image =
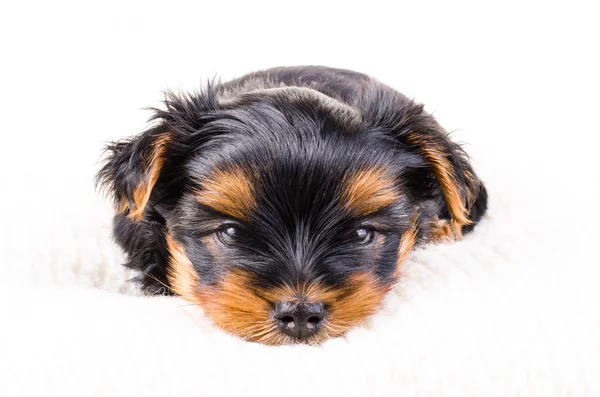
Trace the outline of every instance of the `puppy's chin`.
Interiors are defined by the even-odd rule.
[[[267,289],[255,287],[256,281],[249,272],[238,270],[230,270],[219,283],[212,285],[203,285],[182,246],[169,236],[167,242],[171,255],[170,271],[168,277],[173,292],[190,302],[199,305],[215,324],[227,331],[249,341],[273,345],[301,343],[314,345],[322,342],[329,338],[343,335],[351,328],[361,323],[369,316],[376,312],[390,286],[381,286],[374,275],[366,272],[353,274],[342,286],[329,287],[316,283],[306,283],[294,286],[285,286]],[[276,302],[300,301],[304,302],[322,302],[327,310],[319,329],[315,334],[303,339],[294,338],[283,333],[279,328],[274,313]]]

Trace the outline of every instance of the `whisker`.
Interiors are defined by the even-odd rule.
[[[148,277],[149,277],[157,282],[166,288],[169,292],[173,293],[173,292],[170,287],[163,282],[158,279],[154,276],[152,274],[141,271],[139,271],[143,274]]]
[[[276,328],[272,323],[263,321],[263,326],[256,329],[249,333],[248,332],[247,338],[251,339],[255,341],[268,341],[272,340],[275,335],[277,335]]]
[[[254,332],[250,335],[258,338],[275,331],[275,327],[270,327],[260,330],[260,332]]]

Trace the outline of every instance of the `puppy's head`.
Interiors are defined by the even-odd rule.
[[[401,264],[417,241],[459,235],[479,219],[477,199],[485,194],[461,150],[449,141],[441,128],[418,106],[396,93],[376,89],[353,107],[306,87],[259,90],[223,100],[210,87],[201,94],[168,97],[165,110],[156,110],[156,126],[135,138],[109,146],[108,159],[99,179],[113,195],[118,213],[115,222],[115,237],[129,255],[129,265],[142,271],[143,285],[152,291],[162,287],[202,307],[218,326],[249,340],[272,344],[300,342],[313,343],[341,334],[374,313],[385,294],[397,279]]]

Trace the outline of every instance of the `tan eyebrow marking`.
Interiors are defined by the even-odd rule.
[[[249,213],[251,212],[255,205],[254,189],[249,176],[249,172],[240,167],[236,167],[226,170],[218,170],[212,175],[202,182],[202,189],[198,191],[196,196],[198,202],[226,215],[242,220],[248,220]]]
[[[382,208],[395,202],[399,197],[393,179],[386,175],[382,168],[369,168],[353,173],[344,183],[344,193],[345,205],[355,216],[364,216],[377,211]]]

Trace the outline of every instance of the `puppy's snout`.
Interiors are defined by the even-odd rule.
[[[275,306],[275,311],[274,316],[280,331],[287,335],[299,340],[306,339],[317,333],[325,317],[326,313],[324,304],[320,302],[307,304],[308,303],[280,302]]]

